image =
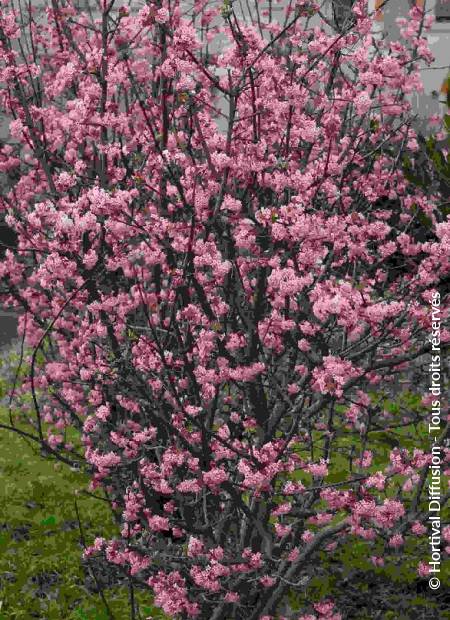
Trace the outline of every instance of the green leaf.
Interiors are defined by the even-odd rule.
[[[57,520],[55,516],[54,515],[50,515],[50,516],[40,522],[41,525],[46,526],[55,526],[57,522]]]

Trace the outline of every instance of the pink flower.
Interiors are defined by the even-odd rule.
[[[301,537],[304,542],[307,543],[311,542],[314,538],[314,534],[312,531],[308,530],[306,530],[302,535]]]
[[[253,569],[257,569],[261,567],[262,563],[262,554],[259,552],[253,553],[250,548],[246,548],[243,552],[242,554],[243,558],[247,559],[248,563]]]
[[[276,583],[276,579],[267,575],[260,578],[259,581],[264,587],[270,587]]]
[[[324,616],[328,616],[332,611],[334,607],[334,603],[330,601],[323,601],[313,604],[314,609],[321,615]]]
[[[402,486],[403,493],[404,492],[410,492],[414,487],[413,481],[410,478],[406,480]]]
[[[372,103],[368,93],[365,92],[360,94],[354,99],[354,103],[356,110],[359,115],[363,115],[370,110]]]
[[[166,23],[169,19],[169,13],[167,9],[166,8],[162,8],[158,10],[157,10],[155,14],[155,21],[161,24]]]
[[[377,506],[373,514],[367,515],[372,517],[373,521],[378,525],[382,527],[389,528],[393,526],[395,522],[401,518],[405,513],[405,509],[402,503],[397,500],[385,499],[382,506]]]
[[[305,469],[315,477],[324,477],[328,475],[328,467],[327,462],[323,459],[321,459],[319,464],[312,464],[308,465]]]
[[[371,488],[373,487],[379,490],[383,490],[385,486],[386,482],[386,478],[380,470],[374,474],[368,477],[364,484],[365,488]]]
[[[227,472],[220,468],[212,468],[209,472],[203,473],[202,477],[204,482],[208,487],[213,488],[230,479]]]
[[[97,552],[101,551],[105,546],[106,545],[106,541],[103,537],[98,537],[94,539],[94,544],[91,546],[86,548],[83,554],[85,556],[83,557],[88,557],[92,555]]]
[[[76,184],[76,179],[71,175],[65,171],[58,175],[55,181],[56,188],[60,191],[67,191],[68,189]]]
[[[419,536],[424,534],[427,532],[427,528],[422,524],[417,521],[412,524],[411,529],[411,530],[414,534]]]
[[[103,421],[106,421],[110,415],[110,409],[108,405],[102,405],[96,410],[95,414],[97,418]]]
[[[333,515],[329,513],[318,513],[318,514],[309,518],[308,521],[309,524],[322,525],[329,523],[333,518]]]
[[[150,559],[142,556],[136,552],[130,551],[128,554],[128,561],[130,564],[130,572],[132,576],[146,569],[150,564]]]
[[[224,555],[224,551],[222,547],[219,546],[210,550],[209,555],[210,559],[213,559],[217,561],[221,561],[223,559]]]
[[[288,535],[292,530],[292,526],[278,523],[275,523],[274,527],[276,533],[278,537],[282,537]]]
[[[121,462],[121,457],[115,453],[111,452],[104,454],[100,454],[97,450],[92,450],[88,448],[86,452],[86,459],[100,469],[109,468],[113,467],[117,465]]]
[[[12,121],[9,124],[9,128],[10,134],[13,138],[20,139],[22,138],[22,133],[24,130],[24,126],[21,120],[17,119]]]
[[[371,560],[374,566],[376,567],[380,567],[384,566],[384,559],[380,557],[375,556],[371,556]]]
[[[160,531],[169,531],[169,522],[167,517],[164,517],[157,515],[154,516],[150,517],[147,520],[149,526],[152,530],[157,532]]]
[[[365,450],[361,459],[356,459],[356,464],[360,467],[365,468],[369,467],[372,463],[373,456],[371,451]]]
[[[313,376],[314,380],[312,384],[313,389],[318,392],[335,394],[339,397],[343,395],[343,389],[348,381],[359,376],[362,373],[348,361],[335,356],[324,357],[323,367],[313,369]]]
[[[430,573],[430,566],[426,563],[422,561],[418,563],[417,572],[420,577],[425,577],[429,575]]]
[[[282,515],[287,514],[291,511],[292,506],[290,503],[286,502],[277,506],[278,507],[271,512],[271,516],[278,516]]]
[[[190,536],[188,544],[188,556],[191,557],[196,557],[204,553],[204,546],[203,542],[199,539],[193,536]]]
[[[294,369],[295,371],[296,372],[301,375],[305,375],[308,373],[308,369],[305,365],[301,364],[300,365],[296,365]]]
[[[308,340],[304,339],[300,339],[297,344],[300,351],[305,352],[309,351],[311,349],[311,345]]]
[[[400,534],[396,534],[390,538],[388,542],[389,546],[395,548],[401,547],[404,543],[404,540],[402,535]]]
[[[179,483],[176,488],[179,492],[184,493],[196,493],[200,492],[201,488],[201,486],[198,480],[196,479],[193,479],[189,480],[185,480]]]
[[[291,495],[295,494],[300,493],[305,489],[305,486],[299,481],[290,481],[286,483],[285,484],[283,488],[283,493],[287,495]]]

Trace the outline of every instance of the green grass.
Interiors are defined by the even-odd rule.
[[[43,458],[35,447],[12,431],[0,430],[0,620],[30,620],[34,618],[49,620],[111,620],[99,594],[94,591],[95,581],[81,561],[82,545],[75,504],[77,504],[86,542],[90,545],[96,536],[115,536],[116,530],[107,503],[81,493],[87,487],[87,476]],[[105,586],[104,594],[115,620],[129,618],[128,588],[124,586]],[[137,592],[140,611],[139,617],[144,618],[151,614],[155,618],[165,618],[152,607],[149,593]],[[6,407],[0,407],[0,422],[9,423]]]
[[[0,464],[2,501],[0,505],[0,565],[1,595],[0,620],[14,620],[36,618],[44,618],[50,620],[107,620],[108,616],[99,594],[90,594],[86,586],[87,578],[94,587],[93,580],[82,567],[80,559],[82,548],[75,506],[76,500],[83,525],[84,534],[89,544],[96,535],[115,534],[115,529],[107,505],[93,498],[74,494],[86,486],[86,479],[78,473],[45,460],[19,437],[13,433],[1,430],[0,435]],[[124,587],[105,588],[104,594],[116,618],[128,617],[128,590]],[[142,611],[150,613],[154,612],[148,604]],[[4,408],[0,414],[4,418]]]

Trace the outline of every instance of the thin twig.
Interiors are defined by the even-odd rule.
[[[88,569],[92,576],[95,582],[104,606],[110,620],[115,620],[115,616],[113,614],[104,594],[103,589],[93,569],[89,566],[88,562]],[[74,503],[78,524],[80,535],[80,539],[84,549],[87,549],[86,539],[84,533],[83,527],[81,522],[79,510],[77,503],[75,499]]]

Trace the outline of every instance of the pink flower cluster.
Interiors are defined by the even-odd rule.
[[[89,472],[91,487],[105,490],[120,526],[116,540],[97,539],[86,554],[135,576],[154,593],[154,602],[171,618],[227,618],[232,605],[249,611],[249,620],[269,619],[276,610],[264,608],[269,596],[283,596],[293,571],[305,569],[358,536],[372,544],[385,543],[386,556],[427,533],[410,495],[420,491],[421,473],[432,457],[421,450],[393,449],[385,466],[380,464],[375,430],[388,432],[409,421],[420,428],[426,407],[408,406],[406,411],[387,411],[374,394],[403,374],[426,350],[431,327],[430,308],[439,301],[442,344],[448,340],[445,282],[450,272],[450,226],[434,184],[420,189],[402,167],[404,160],[417,167],[422,144],[412,122],[409,95],[421,91],[419,66],[431,58],[422,30],[430,22],[416,6],[400,25],[402,41],[378,41],[365,0],[353,3],[353,21],[338,35],[323,18],[318,2],[281,3],[266,12],[250,1],[243,16],[234,2],[146,2],[139,9],[99,2],[94,14],[58,0],[22,13],[11,0],[3,0],[0,17],[0,112],[9,121],[11,144],[0,146],[0,214],[17,235],[17,248],[8,248],[0,266],[2,304],[19,311],[19,335],[24,337],[23,365],[30,368],[14,395],[24,424],[53,457]],[[340,619],[332,601],[320,601],[302,619]],[[442,532],[448,548],[450,532]]]

